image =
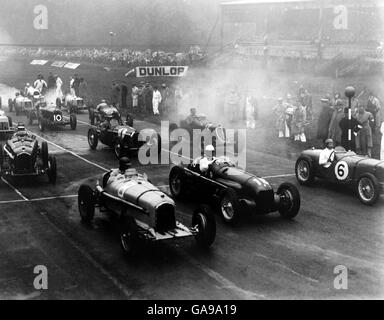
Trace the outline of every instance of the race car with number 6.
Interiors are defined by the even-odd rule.
[[[329,168],[325,168],[319,165],[319,158],[321,150],[317,149],[312,149],[303,151],[296,162],[295,169],[296,177],[299,183],[303,185],[309,185],[313,183],[316,177],[330,182],[354,187],[359,198],[362,203],[367,205],[371,205],[375,204],[384,190],[384,161],[374,159],[358,155],[354,152],[348,151],[341,147],[335,148],[335,158],[332,164]]]

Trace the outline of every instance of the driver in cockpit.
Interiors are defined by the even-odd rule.
[[[206,174],[207,173],[210,166],[214,161],[216,159],[213,157],[213,153],[215,150],[213,146],[214,145],[207,145],[205,149],[205,153],[204,156],[200,159],[199,164],[200,171],[204,174]]]

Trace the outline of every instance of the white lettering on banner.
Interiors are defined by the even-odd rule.
[[[36,15],[34,21],[33,20],[33,25],[36,30],[47,30],[48,28],[48,10],[46,6],[42,5],[38,5],[34,7],[34,14]]]
[[[47,60],[34,60],[29,64],[34,65],[44,65],[49,61]]]
[[[78,63],[73,63],[69,62],[65,64],[64,67],[65,68],[71,69],[75,69],[81,65]]]
[[[188,66],[145,66],[141,67],[136,67],[136,77],[150,77],[148,76],[156,77],[160,76],[164,77],[182,77],[186,76],[188,70]]]
[[[347,30],[348,28],[348,11],[347,7],[343,5],[339,5],[334,8],[334,13],[336,16],[333,21],[333,23],[334,29],[339,30]]]
[[[51,65],[51,66],[58,67],[63,67],[66,63],[66,61],[54,61]]]

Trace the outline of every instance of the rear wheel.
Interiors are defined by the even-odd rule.
[[[13,126],[13,122],[11,117],[9,115],[8,117],[9,127],[12,127]]]
[[[8,99],[8,106],[9,112],[13,112],[13,103],[12,99]]]
[[[87,185],[81,185],[78,192],[78,206],[81,219],[83,223],[91,223],[92,220],[94,216],[95,210],[95,204],[96,204],[94,191],[93,191],[91,187]]]
[[[176,166],[171,169],[169,177],[169,181],[170,191],[173,197],[176,198],[180,198],[184,196],[185,194],[185,175],[183,169],[179,167]]]
[[[0,171],[1,173],[4,161],[4,153],[3,146],[0,142]]]
[[[44,168],[47,168],[48,164],[48,143],[45,141],[42,142],[41,151],[41,155]]]
[[[77,126],[77,118],[75,114],[71,114],[70,117],[70,126],[72,130],[75,130]]]
[[[96,130],[92,128],[91,127],[88,131],[88,142],[91,149],[94,150],[97,148],[98,142],[98,136]]]
[[[295,170],[296,177],[299,183],[303,185],[309,185],[313,182],[315,177],[314,176],[313,167],[309,161],[305,159],[301,158],[300,158],[296,161]]]
[[[360,200],[363,204],[368,205],[374,205],[377,201],[379,197],[380,190],[379,185],[377,178],[373,175],[369,173],[365,174],[363,174],[359,179],[357,185],[357,192]]]
[[[197,243],[200,247],[207,248],[211,246],[215,239],[216,233],[216,224],[214,215],[209,206],[205,205],[200,205],[194,212],[192,219],[192,227],[197,227],[198,231],[195,237]]]
[[[56,160],[55,156],[51,155],[49,155],[48,160],[48,167],[47,171],[48,177],[50,183],[55,184],[57,179],[57,169]]]
[[[280,197],[279,212],[283,218],[290,219],[294,218],[298,213],[300,209],[300,203],[301,201],[299,192],[297,188],[293,184],[285,182],[278,187],[277,193]]]
[[[45,124],[43,119],[41,118],[39,118],[38,121],[38,126],[40,131],[43,132],[45,131]]]
[[[238,222],[240,214],[240,205],[239,200],[237,194],[233,189],[229,188],[222,192],[220,199],[220,208],[222,217],[225,222],[229,224],[235,224]]]

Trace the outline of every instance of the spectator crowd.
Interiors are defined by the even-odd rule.
[[[42,59],[69,60],[73,62],[80,62],[107,63],[131,68],[144,65],[190,65],[202,59],[205,55],[198,46],[192,46],[188,51],[175,53],[174,52],[154,51],[149,49],[145,50],[135,50],[126,48],[119,50],[113,50],[106,48],[75,48],[71,49],[61,48],[52,48],[0,47],[0,55],[7,56],[14,56],[25,57],[33,59]]]

